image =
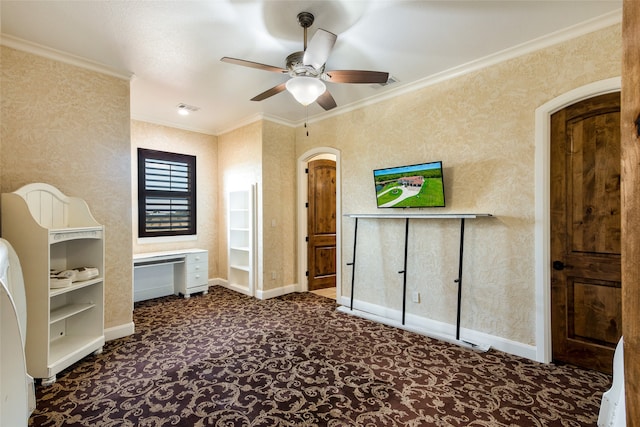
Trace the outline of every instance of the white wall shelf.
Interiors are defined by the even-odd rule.
[[[71,304],[64,306],[59,309],[53,310],[51,311],[49,323],[52,324],[59,321],[69,318],[84,311],[89,310],[95,307],[95,304],[87,303],[83,304]]]
[[[254,280],[255,275],[254,262],[254,241],[255,205],[254,200],[255,192],[253,184],[247,190],[231,191],[228,197],[228,209],[227,213],[228,233],[228,287],[248,295],[254,295]]]
[[[75,282],[70,285],[66,287],[62,288],[51,289],[49,295],[53,297],[75,291],[79,289],[99,283],[103,281],[103,278],[98,278],[85,281]]]
[[[90,354],[101,352],[105,341],[104,332],[104,227],[95,220],[83,199],[67,196],[54,187],[40,182],[24,186],[12,193],[2,193],[2,234],[14,247],[23,267],[27,304],[28,322],[26,347],[27,369],[31,376],[42,379],[43,384],[54,383],[57,373]],[[96,268],[99,274],[97,278],[76,282],[62,288],[50,288],[49,278],[51,270],[69,270],[82,267]]]
[[[402,219],[473,219],[481,217],[490,217],[494,215],[486,213],[432,213],[428,214],[420,213],[362,213],[360,214],[345,214],[346,217],[357,218]]]

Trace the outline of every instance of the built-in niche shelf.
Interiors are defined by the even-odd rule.
[[[229,192],[227,217],[228,227],[228,277],[227,286],[231,289],[250,295],[254,295],[255,283],[254,253],[255,195],[255,186],[252,185],[245,190]]]

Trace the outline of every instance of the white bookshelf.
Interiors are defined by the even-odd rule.
[[[90,354],[100,352],[105,342],[104,333],[104,227],[93,218],[86,203],[81,199],[67,196],[54,187],[42,183],[28,184],[12,193],[2,193],[2,236],[11,243],[19,257],[23,268],[27,302],[28,323],[26,349],[27,369],[30,375],[46,384],[54,383],[57,373]],[[89,280],[73,282],[70,286],[59,288],[50,288],[49,279],[50,270],[66,270],[81,267],[96,267],[100,276]]]
[[[254,295],[254,224],[255,220],[254,201],[254,188],[253,184],[247,190],[239,191],[233,191],[229,193],[227,218],[228,226],[228,287],[237,291],[250,295]]]

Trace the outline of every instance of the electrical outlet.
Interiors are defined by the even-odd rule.
[[[412,294],[412,302],[415,303],[420,303],[420,293],[418,291],[414,291]]]

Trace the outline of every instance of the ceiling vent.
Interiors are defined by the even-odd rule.
[[[189,112],[195,112],[199,110],[201,108],[199,107],[198,107],[190,105],[183,103],[181,103],[177,105],[177,108],[180,110],[185,110]]]
[[[394,84],[398,82],[398,79],[395,77],[391,75],[390,74],[386,82],[382,83],[380,83],[375,87],[384,87],[389,85]]]
[[[177,111],[179,115],[186,116],[190,114],[190,113],[198,111],[201,108],[182,103],[181,103],[177,105]]]

